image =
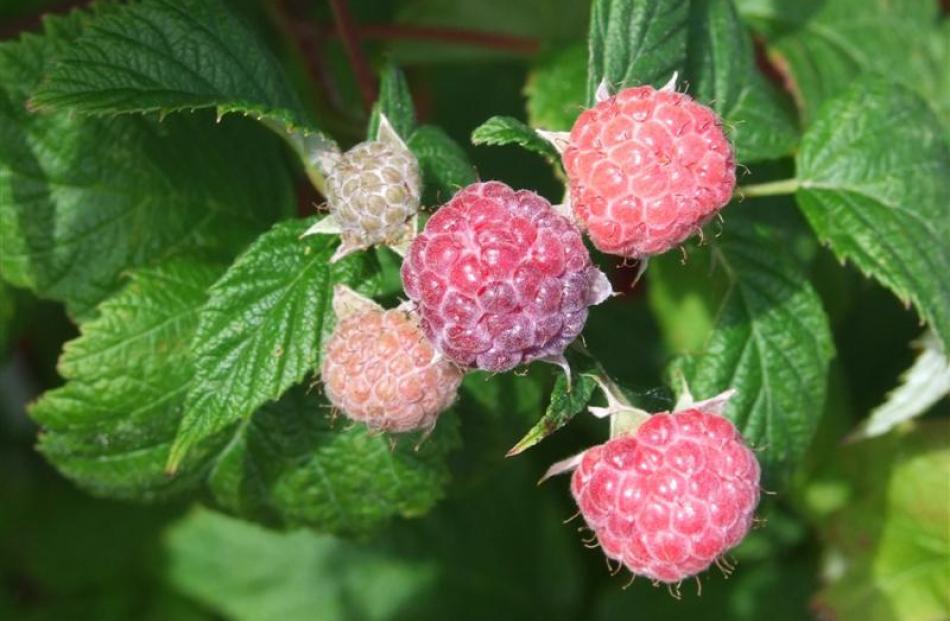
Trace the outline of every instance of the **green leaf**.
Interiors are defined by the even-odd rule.
[[[606,81],[612,90],[643,84],[661,85],[667,82],[675,72],[682,68],[686,59],[688,31],[689,0],[594,0],[592,7],[589,40],[589,60],[587,90],[587,104],[593,105],[595,92],[602,79]]]
[[[496,454],[493,468],[481,468],[470,486],[453,485],[453,494],[423,519],[396,522],[367,541],[347,541],[306,532],[273,532],[205,511],[193,512],[167,532],[166,549],[170,580],[175,587],[226,618],[251,621],[277,619],[288,621],[318,619],[327,621],[359,619],[390,620],[424,619],[483,620],[504,609],[506,618],[563,621],[582,617],[582,548],[573,529],[564,527],[563,492],[554,486],[534,487],[535,467],[527,460],[508,461],[501,469]],[[498,427],[477,423],[478,432],[493,433]]]
[[[11,341],[13,335],[11,330],[16,307],[14,290],[10,287],[0,281],[0,358],[4,357],[7,352],[7,347]]]
[[[751,224],[736,215],[728,216],[725,232],[707,247],[690,252],[686,267],[680,264],[680,257],[664,257],[650,264],[649,280],[664,292],[662,297],[652,299],[657,316],[664,317],[664,326],[697,319],[697,310],[704,309],[700,322],[712,326],[700,348],[678,352],[682,355],[673,364],[674,375],[682,373],[696,399],[709,398],[729,388],[737,388],[737,394],[730,402],[725,415],[733,420],[767,467],[787,470],[807,449],[822,411],[829,365],[833,349],[827,317],[803,270],[768,230]],[[668,337],[668,341],[695,344],[695,337]]]
[[[216,456],[209,477],[209,487],[218,505],[236,514],[281,527],[311,526],[321,531],[344,535],[360,535],[373,531],[394,515],[413,517],[426,513],[442,496],[449,474],[445,457],[458,441],[456,418],[450,414],[442,415],[434,433],[415,448],[416,438],[402,437],[395,446],[386,434],[372,434],[364,426],[332,421],[330,405],[301,385],[290,390],[278,401],[264,406],[234,429],[225,448]]]
[[[537,134],[533,129],[517,119],[505,116],[494,116],[486,121],[472,132],[471,139],[474,145],[497,145],[516,144],[527,150],[543,156],[550,162],[554,163],[559,162],[560,156],[551,143]]]
[[[239,118],[215,124],[211,115],[176,116],[160,123],[145,117],[91,118],[65,113],[29,114],[24,101],[48,68],[49,59],[69,48],[89,15],[82,12],[68,16],[45,21],[46,36],[29,35],[0,45],[0,182],[0,267],[6,280],[48,298],[65,301],[74,316],[87,315],[95,304],[118,288],[120,272],[176,255],[200,253],[225,260],[277,218],[290,213],[294,206],[291,180],[278,142],[266,132]]]
[[[322,621],[343,621],[353,619],[393,619],[402,608],[430,587],[434,577],[432,565],[416,559],[397,558],[383,550],[369,548],[331,537],[300,531],[285,533],[275,532],[210,511],[200,510],[191,513],[167,532],[166,545],[169,561],[168,578],[175,588],[232,619],[239,621],[262,621],[268,619],[291,621],[311,621],[317,612]]]
[[[912,302],[920,315],[938,335],[946,350],[950,350],[950,248],[950,220],[947,216],[950,192],[946,179],[950,176],[950,151],[943,140],[941,126],[931,110],[910,90],[882,79],[870,78],[858,81],[843,94],[824,106],[803,138],[797,161],[797,175],[801,184],[795,198],[817,234],[841,260],[851,260],[862,271],[878,280],[906,303]]]
[[[414,131],[408,141],[408,146],[419,161],[427,190],[431,188],[440,202],[447,200],[461,188],[475,182],[477,178],[474,168],[464,150],[438,126],[421,126]]]
[[[262,236],[237,260],[211,289],[210,298],[202,310],[192,349],[196,371],[186,402],[185,413],[169,461],[169,468],[173,471],[189,449],[243,421],[261,405],[276,398],[319,366],[321,344],[332,328],[333,316],[330,308],[333,286],[343,283],[368,293],[375,287],[375,268],[369,254],[359,253],[333,264],[328,263],[337,241],[328,235],[299,239],[312,220],[285,221]]]
[[[844,465],[840,481],[844,487],[841,508],[821,523],[821,530],[825,544],[828,585],[816,595],[816,607],[843,621],[923,621],[944,618],[950,605],[950,581],[947,570],[947,551],[950,547],[950,497],[947,492],[947,473],[950,469],[950,427],[945,419],[925,422],[914,429],[851,445],[838,454],[835,463]]]
[[[914,343],[919,353],[913,364],[900,376],[900,384],[888,394],[886,400],[872,411],[867,419],[856,432],[852,434],[851,438],[867,438],[884,434],[907,421],[924,414],[950,393],[950,362],[935,334],[928,330],[919,340]]]
[[[379,96],[373,108],[367,131],[367,139],[375,140],[378,132],[379,124],[379,115],[384,114],[390,122],[399,136],[405,139],[412,134],[416,121],[413,101],[403,72],[396,66],[390,63],[385,66],[381,73]]]
[[[45,393],[31,411],[43,429],[39,449],[63,474],[94,494],[133,500],[158,500],[207,488],[216,503],[234,514],[276,526],[306,526],[339,534],[364,534],[394,515],[414,516],[426,512],[441,496],[448,473],[445,456],[458,442],[455,417],[446,414],[434,434],[416,450],[408,438],[394,448],[386,436],[370,434],[363,425],[343,429],[331,419],[329,404],[299,385],[212,437],[190,439],[194,445],[174,477],[168,477],[165,468],[191,392],[196,393],[209,376],[193,363],[189,346],[207,325],[204,317],[229,277],[225,276],[212,291],[212,303],[207,305],[208,289],[222,270],[193,261],[178,260],[135,272],[128,287],[99,306],[99,317],[82,325],[82,335],[67,345],[59,369],[68,381],[65,386]],[[326,256],[320,269],[298,272],[298,277],[326,283]],[[321,343],[315,332],[290,328],[286,335],[305,334],[303,347]],[[268,299],[255,307],[265,316]],[[306,318],[306,303],[294,307]],[[292,231],[297,223],[277,227]],[[302,244],[293,233],[292,245]],[[319,253],[323,246],[308,247]],[[277,266],[288,266],[276,257]],[[266,356],[260,369],[268,368]],[[274,298],[282,291],[271,289]]]
[[[47,78],[31,100],[32,106],[62,108],[97,114],[136,112],[167,112],[214,106],[220,115],[235,112],[272,119],[289,129],[313,127],[277,60],[253,29],[222,0],[142,0],[114,8],[88,22],[81,37],[60,53]]]
[[[773,159],[789,154],[797,142],[797,129],[788,105],[758,71],[756,67],[751,37],[738,16],[731,0],[693,0],[690,10],[690,29],[687,61],[683,77],[693,97],[713,107],[728,127],[740,162]]]
[[[188,462],[189,475],[172,480],[164,474],[164,467],[194,370],[187,351],[196,327],[199,310],[206,299],[206,290],[223,270],[191,260],[179,259],[133,272],[130,282],[120,293],[101,304],[98,318],[82,324],[80,337],[66,344],[58,370],[68,381],[63,387],[46,392],[31,409],[32,417],[43,427],[38,449],[66,476],[93,493],[126,499],[150,500],[193,490],[200,482],[201,471]]]
[[[39,464],[27,437],[21,437],[6,420],[3,432],[4,476],[0,477],[0,506],[5,507],[0,522],[0,537],[4,551],[0,558],[0,572],[42,597],[25,597],[22,588],[4,588],[0,594],[0,617],[20,621],[119,621],[123,619],[193,621],[212,619],[188,614],[193,608],[165,585],[160,537],[180,510],[177,506],[141,506],[92,498]]]
[[[315,186],[323,192],[323,176],[315,162],[322,151],[335,150],[336,144],[314,125],[275,56],[252,27],[223,0],[143,0],[131,4],[109,5],[94,18],[89,18],[80,38],[58,54],[49,74],[29,102],[32,108],[76,111],[98,115],[159,112],[162,116],[170,112],[214,108],[219,119],[227,113],[239,113],[254,118],[276,132],[294,150]]]
[[[565,131],[570,129],[584,105],[586,96],[587,64],[587,47],[585,43],[579,42],[555,50],[541,58],[530,71],[524,91],[527,98],[527,112],[529,121],[532,126],[552,131]]]
[[[508,451],[507,456],[514,456],[536,445],[545,438],[564,426],[577,414],[584,410],[590,400],[597,385],[592,376],[582,373],[573,378],[572,387],[568,387],[566,376],[562,374],[558,375],[550,396],[550,401],[545,413],[542,417],[515,446]]]
[[[926,0],[831,0],[799,2],[774,2],[770,0],[742,0],[740,4],[743,15],[767,38],[769,54],[787,78],[807,125],[814,119],[820,105],[844,91],[854,79],[865,73],[879,73],[932,97],[930,102],[947,112],[946,34],[938,31],[938,3]]]

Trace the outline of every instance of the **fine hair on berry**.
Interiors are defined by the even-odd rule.
[[[588,526],[595,532],[598,543],[607,557],[622,563],[633,573],[659,582],[674,583],[704,571],[723,554],[741,542],[750,529],[759,497],[760,467],[754,455],[730,421],[722,416],[693,409],[675,413],[654,414],[630,435],[617,437],[585,451],[572,478],[572,493]]]
[[[582,113],[573,126],[563,153],[574,213],[598,249],[607,253],[639,259],[666,252],[694,234],[731,199],[736,182],[733,150],[714,111],[672,88],[656,89],[649,85],[625,89]]]
[[[350,419],[366,424],[370,429],[389,432],[430,431],[436,423],[438,417],[455,399],[463,374],[453,363],[438,356],[412,316],[402,310],[369,309],[346,317],[337,324],[325,348],[321,374],[328,399]]]

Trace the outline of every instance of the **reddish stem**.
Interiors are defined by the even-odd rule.
[[[91,0],[68,0],[57,4],[46,7],[41,11],[12,18],[0,26],[0,40],[4,40],[9,38],[13,38],[24,32],[36,30],[41,24],[44,16],[52,14],[65,14],[77,8],[82,8],[91,3]]]
[[[529,55],[534,53],[538,50],[539,42],[535,39],[521,37],[517,36],[471,30],[424,26],[387,24],[365,24],[360,27],[360,36],[369,39],[392,40],[405,39],[435,41],[459,44],[500,50]]]
[[[342,40],[347,57],[355,73],[365,108],[369,111],[376,99],[376,91],[375,78],[360,44],[359,35],[354,21],[348,9],[347,0],[330,0],[330,4],[335,20],[338,33]]]

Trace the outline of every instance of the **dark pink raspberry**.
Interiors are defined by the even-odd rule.
[[[759,498],[760,469],[757,460],[731,422],[720,416],[693,409],[673,414],[661,413],[653,415],[630,436],[616,438],[586,451],[572,477],[572,492],[589,527],[595,532],[600,545],[609,558],[622,562],[633,573],[661,582],[674,583],[703,571],[722,554],[739,543],[748,534]]]
[[[588,306],[601,302],[610,291],[603,273],[594,267],[580,233],[568,220],[555,212],[547,200],[530,191],[516,191],[501,182],[475,183],[460,191],[429,219],[423,232],[414,240],[401,270],[405,292],[417,306],[423,329],[436,348],[459,365],[500,372],[537,359],[559,360],[566,346],[578,336],[586,322]]]
[[[626,89],[583,112],[572,127],[563,160],[569,181],[574,212],[598,248],[605,252],[633,258],[641,258],[665,252],[699,231],[703,224],[730,200],[735,186],[735,164],[733,151],[714,111],[671,89],[656,90],[648,85]]]

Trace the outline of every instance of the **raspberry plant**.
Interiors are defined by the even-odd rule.
[[[45,0],[12,0],[0,7],[0,343],[0,435],[5,479],[0,481],[0,618],[579,619],[647,618],[932,620],[950,615],[947,392],[950,388],[950,153],[947,25],[940,4],[927,0],[647,0],[369,1],[151,0],[58,4],[40,21]]]

